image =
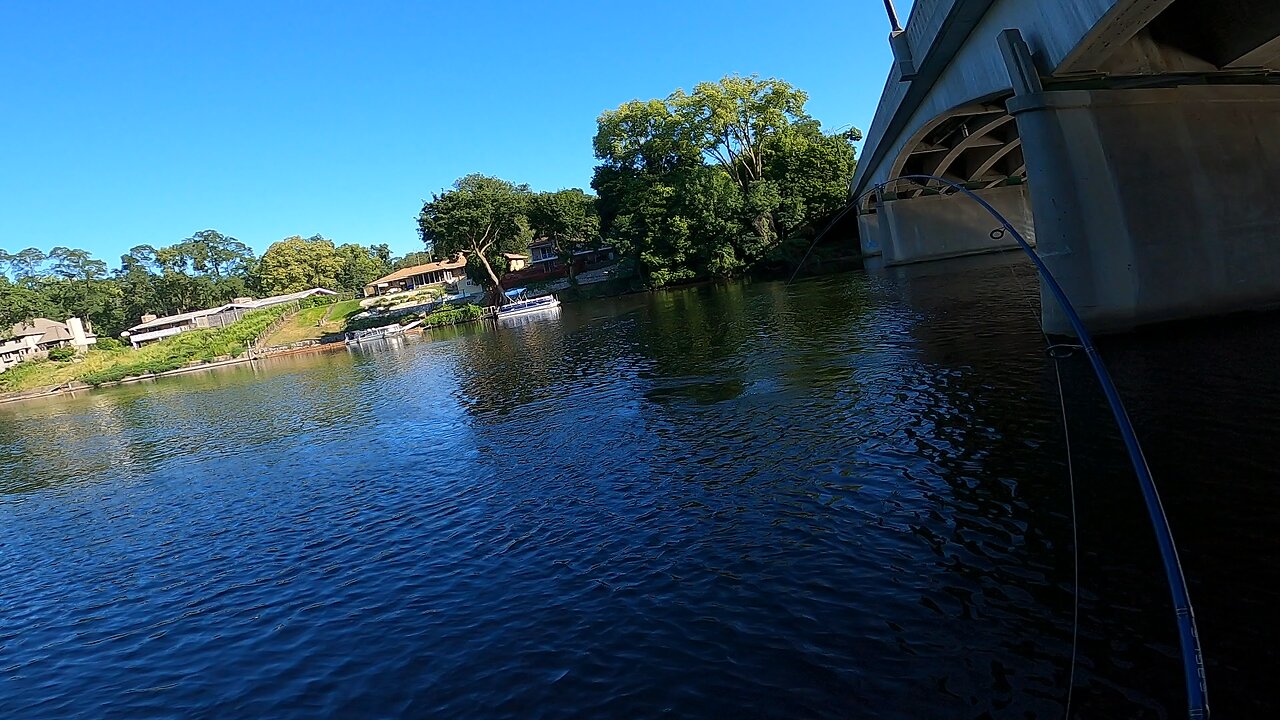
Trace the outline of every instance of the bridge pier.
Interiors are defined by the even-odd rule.
[[[1280,86],[1233,84],[1119,89],[1046,91],[1034,86],[1008,101],[1008,110],[1015,116],[1025,156],[1039,251],[1091,329],[1113,332],[1144,324],[1280,305]],[[1070,329],[1056,303],[1044,299],[1044,329],[1067,335]]]
[[[884,265],[890,266],[1015,249],[1019,246],[1012,237],[999,230],[999,223],[980,206],[968,199],[952,195],[929,194],[917,197],[892,199],[886,197],[879,200],[871,212],[859,215],[859,230],[864,255],[882,254]],[[1029,195],[1025,185],[1010,185],[974,191],[1003,214],[1034,244],[1036,236]]]

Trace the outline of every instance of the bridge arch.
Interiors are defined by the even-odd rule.
[[[989,188],[1011,181],[1026,181],[1026,166],[1016,122],[1004,107],[1001,99],[970,104],[941,115],[924,125],[909,139],[891,167],[889,178],[896,178],[908,175],[932,175],[961,183],[973,189]],[[915,183],[904,183],[887,189],[897,197],[915,197],[926,191]],[[871,211],[877,198],[873,195],[864,200],[863,209]]]

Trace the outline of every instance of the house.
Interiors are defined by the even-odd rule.
[[[0,372],[18,363],[28,360],[46,357],[49,350],[62,347],[71,347],[79,351],[85,351],[96,342],[97,336],[92,331],[92,327],[78,318],[70,317],[65,323],[43,318],[35,318],[29,323],[20,323],[11,328],[12,339],[0,344]]]
[[[365,297],[385,294],[389,292],[411,290],[433,285],[441,285],[455,282],[465,277],[466,258],[460,254],[453,259],[406,267],[376,280],[364,286],[363,293]]]
[[[514,267],[510,268],[513,273],[520,272],[519,281],[539,280],[544,278],[563,277],[568,274],[568,269],[558,250],[555,238],[536,238],[529,246],[531,260],[528,266],[519,270]],[[575,275],[584,271],[596,269],[618,261],[613,247],[605,247],[579,250],[572,253],[572,270]]]
[[[123,332],[121,336],[126,339],[136,348],[146,344],[190,330],[222,327],[238,320],[251,311],[297,301],[318,295],[337,296],[336,292],[322,288],[313,288],[308,290],[260,299],[244,297],[235,299],[231,302],[217,307],[163,317],[144,315],[139,324]]]
[[[545,271],[550,271],[559,260],[559,256],[554,239],[550,238],[537,238],[529,246],[532,265]]]
[[[515,253],[503,253],[503,257],[507,262],[509,272],[518,272],[528,267],[529,256]]]

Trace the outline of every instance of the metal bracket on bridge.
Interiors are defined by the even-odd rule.
[[[1018,29],[1005,29],[998,35],[998,42],[1011,79],[1014,96],[1021,96],[1043,93],[1043,86],[1028,45]]]

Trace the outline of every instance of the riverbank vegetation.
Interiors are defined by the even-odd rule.
[[[0,392],[11,392],[59,386],[76,380],[94,386],[127,378],[173,370],[197,363],[240,357],[255,340],[274,322],[294,308],[290,306],[278,306],[248,313],[242,319],[223,328],[188,331],[136,349],[118,345],[113,349],[93,349],[74,362],[36,361],[19,364],[0,375]]]
[[[311,340],[320,340],[324,338],[339,335],[345,331],[348,317],[361,311],[360,299],[353,299],[334,304],[318,306],[306,309],[287,319],[277,328],[263,338],[260,344],[263,347],[278,347]]]
[[[34,247],[12,253],[0,249],[0,337],[11,326],[41,316],[60,321],[72,315],[89,321],[99,337],[116,338],[121,331],[139,323],[143,314],[165,316],[221,305],[239,297],[277,295],[318,287],[358,295],[367,283],[421,257],[421,253],[395,260],[386,245],[337,244],[321,236],[286,238],[271,245],[260,258],[247,245],[215,230],[204,230],[170,246],[137,245],[121,256],[116,268],[82,250],[58,246],[47,252]]]
[[[633,276],[635,286],[653,287],[793,268],[812,240],[845,206],[855,167],[854,143],[862,138],[857,129],[828,133],[806,111],[807,95],[782,80],[732,76],[698,85],[689,93],[679,90],[664,99],[630,101],[599,116],[593,147],[599,161],[592,180],[595,197],[576,189],[534,194],[527,185],[475,174],[459,179],[454,186],[425,202],[419,216],[419,236],[436,257],[467,253],[469,275],[488,290],[491,304],[501,303],[500,282],[511,254],[524,254],[532,237],[553,239],[564,260],[581,250],[609,245],[622,260],[619,276]]]
[[[620,261],[610,288],[642,289],[756,273],[776,273],[794,267],[815,235],[844,207],[855,167],[854,142],[862,137],[857,129],[828,132],[806,112],[807,95],[780,79],[730,76],[658,99],[629,101],[599,116],[592,147],[599,162],[591,181],[594,196],[580,189],[535,192],[527,185],[478,174],[467,175],[423,204],[416,227],[425,249],[395,260],[387,245],[338,244],[320,235],[288,237],[271,245],[259,258],[247,244],[215,230],[204,230],[169,246],[138,245],[127,251],[114,269],[85,251],[66,247],[0,252],[0,334],[12,325],[42,316],[60,320],[72,315],[88,320],[99,337],[114,338],[146,314],[169,315],[216,306],[241,296],[264,296],[321,287],[359,295],[364,285],[398,268],[466,254],[468,276],[487,290],[489,304],[505,302],[499,286],[515,255],[526,255],[532,239],[551,240],[562,264],[571,270],[575,253],[609,246]]]
[[[805,111],[807,95],[782,80],[732,76],[713,83],[699,83],[690,94],[678,90],[663,100],[631,101],[600,116],[593,147],[600,162],[593,179],[602,230],[609,242],[631,261],[648,287],[708,278],[728,278],[771,265],[783,265],[845,206],[855,167],[853,143],[862,137],[856,129],[828,134]]]

